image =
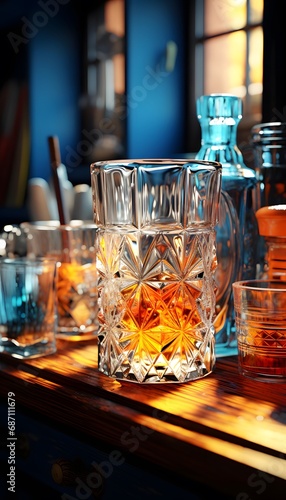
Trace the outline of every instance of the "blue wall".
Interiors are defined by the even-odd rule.
[[[127,28],[126,39],[127,61],[127,154],[129,158],[172,156],[184,151],[185,111],[186,54],[184,25],[185,27],[185,12],[182,0],[127,0]],[[172,39],[178,46],[177,60],[174,71],[170,73],[166,72],[163,66],[166,43]]]
[[[65,0],[52,2],[35,0],[6,0],[0,6],[0,27],[14,34],[13,45],[9,42],[8,47],[17,67],[21,67],[21,77],[28,81],[29,97],[31,152],[29,177],[42,177],[47,180],[50,178],[50,162],[47,137],[51,135],[58,135],[60,144],[63,163],[66,152],[66,146],[75,147],[79,140],[80,134],[80,120],[79,103],[82,63],[80,57],[80,33],[78,23],[78,17],[73,3],[69,0]]]
[[[68,6],[62,6],[57,16],[43,29],[39,33],[31,42],[30,51],[30,104],[31,136],[33,140],[31,146],[31,158],[30,177],[40,176],[47,179],[50,175],[50,168],[47,136],[52,135],[58,135],[61,149],[62,162],[65,162],[66,149],[68,145],[74,148],[80,137],[80,115],[79,106],[81,67],[78,29],[75,16],[69,11]]]
[[[185,111],[185,84],[186,80],[184,16],[184,8],[185,0],[126,0],[127,23],[126,30],[126,53],[127,117],[122,116],[126,130],[127,144],[126,157],[149,157],[172,156],[184,151]],[[62,160],[65,164],[67,146],[75,151],[81,138],[80,110],[79,106],[82,63],[82,56],[80,44],[80,29],[77,9],[79,4],[68,0],[56,4],[59,8],[54,15],[46,13],[46,23],[43,15],[43,4],[48,4],[47,0],[25,0],[6,0],[0,7],[0,25],[17,24],[17,33],[25,37],[23,15],[36,27],[36,31],[23,46],[28,54],[28,75],[30,102],[31,156],[29,177],[40,176],[48,180],[50,176],[50,164],[47,137],[51,135],[58,135],[60,142]],[[172,39],[178,46],[178,54],[175,69],[172,73],[166,73],[164,67],[165,44]],[[19,59],[23,53],[20,45]]]

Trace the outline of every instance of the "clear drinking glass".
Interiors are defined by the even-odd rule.
[[[238,352],[239,372],[252,379],[270,382],[282,382],[286,380],[286,282],[281,280],[280,281],[270,280],[247,280],[233,283],[234,297],[235,316],[238,344]]]
[[[58,264],[58,276],[56,289],[57,293],[58,326],[57,337],[67,340],[85,340],[95,337],[98,325],[97,318],[97,279],[95,250],[97,230],[95,224],[82,221],[73,221],[69,224],[60,225],[58,221],[43,221],[45,222],[22,223],[21,228],[26,231],[27,241],[27,253],[29,257],[52,257],[56,259]]]
[[[98,162],[91,165],[91,178],[94,208],[94,220],[99,229],[98,237],[97,260],[99,304],[99,370],[107,375],[115,378],[143,383],[184,382],[200,378],[212,372],[215,363],[214,342],[215,288],[214,273],[216,266],[215,235],[220,191],[221,165],[215,162],[155,159],[157,160],[130,160]]]
[[[18,257],[13,259],[7,258],[0,259],[0,351],[19,359],[32,358],[56,353],[56,341],[55,337],[57,326],[56,299],[56,261],[45,259],[35,259],[31,260],[24,257]]]

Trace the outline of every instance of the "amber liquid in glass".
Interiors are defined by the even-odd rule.
[[[212,370],[213,358],[214,329],[212,325],[215,304],[212,272],[215,265],[215,256],[210,240],[210,232],[201,232],[196,233],[152,234],[129,233],[123,236],[105,234],[99,243],[101,251],[99,269],[104,285],[100,298],[101,307],[99,318],[101,325],[101,333],[106,336],[101,348],[101,369],[121,377],[128,372],[128,378],[142,381],[163,379],[171,381],[184,381]],[[116,350],[120,353],[121,366],[117,363],[112,364],[113,354]]]
[[[178,283],[170,285],[161,284],[159,289],[146,284],[139,287],[133,285],[134,293],[132,298],[126,301],[121,325],[123,332],[119,341],[120,345],[130,340],[129,349],[134,350],[136,356],[143,359],[146,353],[154,360],[161,352],[164,356],[160,362],[166,365],[171,359],[184,353],[189,352],[190,357],[195,356],[204,339],[200,328],[204,328],[196,306],[196,300],[201,293],[191,284],[183,284]],[[130,293],[131,288],[127,287],[127,297]],[[126,290],[122,290],[122,296],[125,296]]]
[[[272,329],[261,328],[261,325],[253,326],[248,329],[247,342],[238,341],[239,354],[241,369],[242,371],[246,370],[249,374],[253,373],[262,376],[276,376],[286,377],[286,317],[283,329],[280,321],[279,323],[279,329],[275,329],[274,324]]]
[[[96,284],[96,268],[95,264],[87,264],[83,265],[75,263],[62,263],[58,268],[57,290],[58,312],[58,320],[60,331],[69,330],[76,330],[80,329],[82,332],[89,328],[93,330],[95,327],[97,291]]]

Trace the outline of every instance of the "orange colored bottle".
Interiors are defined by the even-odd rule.
[[[265,245],[265,252],[264,267],[259,277],[265,279],[286,280],[286,204],[281,205],[273,205],[260,208],[256,213],[256,217],[258,222],[259,234],[263,237]]]

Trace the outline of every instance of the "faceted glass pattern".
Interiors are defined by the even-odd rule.
[[[216,266],[215,237],[214,226],[216,222],[218,199],[220,191],[220,164],[208,162],[158,161],[131,161],[122,165],[115,162],[98,163],[91,166],[95,214],[95,220],[99,227],[97,257],[99,308],[99,370],[112,377],[141,383],[184,382],[203,377],[212,371],[215,363],[214,340],[215,285],[213,276]]]
[[[244,375],[250,378],[270,382],[286,381],[286,282],[281,279],[272,281],[262,280],[249,280],[233,283],[234,295],[235,317],[237,330],[239,371]]]

